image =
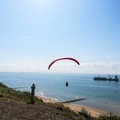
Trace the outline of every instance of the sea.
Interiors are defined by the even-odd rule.
[[[92,79],[97,75],[95,74],[78,74],[72,73],[74,74],[68,73],[45,73],[25,72],[1,72],[0,75],[0,82],[1,82],[9,87],[19,91],[26,91],[30,92],[31,90],[31,86],[34,82],[35,86],[36,84],[35,95],[51,99],[57,101],[61,102],[66,101],[82,98],[86,98],[86,99],[74,102],[74,104],[81,105],[94,108],[111,113],[120,115],[120,81],[117,82],[113,81],[96,81]],[[67,82],[69,83],[67,88],[65,84]],[[103,74],[102,76],[107,77],[108,75]],[[120,75],[118,75],[118,79],[120,76]]]

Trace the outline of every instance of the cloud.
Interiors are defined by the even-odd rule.
[[[72,64],[65,63],[65,64],[60,63],[53,66],[52,66],[51,70],[48,71],[47,66],[48,68],[48,64],[46,63],[37,64],[36,62],[36,64],[32,63],[16,64],[0,64],[0,71],[3,72],[52,72],[69,73],[97,73],[102,74],[100,73],[111,74],[120,74],[120,63],[118,62],[113,62],[107,63],[98,62],[94,63],[81,63],[80,65]]]
[[[30,64],[27,63],[23,64],[0,64],[0,71],[3,72],[43,72],[47,69],[45,64]]]
[[[110,67],[115,70],[116,70],[120,69],[120,63],[116,62],[112,62],[109,64],[109,68]]]
[[[120,73],[120,63],[118,62],[102,63],[104,62],[97,62],[95,63],[85,63],[81,64],[82,69],[85,71],[84,69],[86,69],[86,71],[93,73],[112,73],[110,74],[114,73],[112,74],[116,73]]]
[[[84,67],[87,66],[85,67],[98,68],[109,68],[116,69],[120,69],[120,63],[118,62],[113,62],[107,63],[98,62],[94,63],[83,63],[80,65]]]

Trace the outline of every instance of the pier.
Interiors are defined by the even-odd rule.
[[[79,101],[87,99],[88,98],[78,98],[80,99],[76,99],[65,101],[59,103],[69,103]]]

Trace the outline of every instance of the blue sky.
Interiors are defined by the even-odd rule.
[[[120,0],[57,0],[0,0],[0,71],[3,72],[38,72],[54,72],[87,73],[95,73],[102,74],[100,73],[120,74]],[[54,65],[50,71],[47,70],[47,67],[51,61],[55,59],[61,57],[72,57],[78,60],[82,64],[79,66],[70,61],[64,61],[58,62]]]

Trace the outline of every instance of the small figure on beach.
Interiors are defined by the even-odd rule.
[[[34,104],[34,100],[35,90],[35,84],[32,84],[31,89],[31,104]]]
[[[68,82],[66,82],[66,87],[68,87]]]

